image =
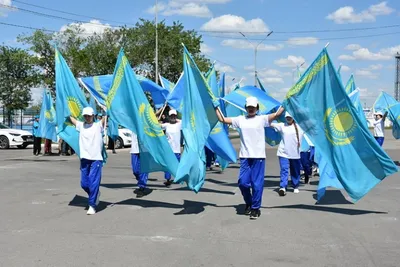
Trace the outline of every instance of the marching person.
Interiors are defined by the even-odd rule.
[[[257,115],[259,108],[258,98],[252,97],[247,97],[245,106],[248,115],[242,116],[225,118],[219,109],[216,109],[216,113],[219,121],[226,124],[230,124],[234,127],[240,129],[240,157],[239,186],[245,202],[246,203],[245,214],[250,215],[250,219],[257,219],[261,214],[260,210],[264,184],[265,162],[266,154],[265,147],[264,128],[269,127],[271,122],[280,116],[285,109],[281,108],[276,113],[268,115]]]
[[[101,178],[103,162],[102,149],[103,151],[103,131],[105,122],[105,118],[95,123],[94,109],[90,107],[85,107],[82,112],[84,118],[84,122],[79,121],[71,116],[70,119],[72,123],[76,126],[76,129],[79,133],[80,164],[81,176],[81,187],[88,195],[89,209],[88,207],[87,215],[92,215],[96,213],[96,209],[99,203],[100,192],[99,189]]]
[[[313,159],[314,153],[314,146],[313,144],[306,134],[303,135],[304,139],[302,141],[300,149],[300,153],[301,165],[303,167],[304,175],[304,183],[308,185],[311,176],[312,176]]]
[[[40,155],[41,151],[41,139],[40,134],[38,128],[39,130],[39,116],[36,115],[34,118],[33,126],[33,130],[32,132],[34,139],[33,155],[37,156]]]
[[[388,113],[386,111],[384,115],[381,111],[379,111],[374,114],[375,116],[375,121],[373,121],[374,131],[374,135],[375,139],[382,148],[384,141],[384,123]]]
[[[44,146],[45,154],[43,154],[49,156],[52,155],[52,140],[48,139],[45,139],[45,143]]]
[[[300,175],[301,162],[300,159],[300,147],[303,136],[303,132],[300,128],[296,123],[291,115],[287,112],[285,113],[286,123],[272,123],[271,125],[275,130],[281,134],[282,138],[277,151],[277,156],[279,157],[280,169],[280,183],[279,196],[285,196],[287,188],[289,175],[289,171],[290,169],[291,180],[292,186],[295,194],[299,193]]]
[[[181,153],[181,121],[177,119],[177,111],[173,109],[170,109],[168,114],[169,116],[169,123],[162,123],[161,126],[162,128],[165,132],[165,134],[173,152],[178,160],[179,161],[180,161]],[[166,180],[164,183],[165,186],[170,187],[173,181],[171,179],[171,174],[167,172],[166,171],[164,176]]]
[[[136,193],[136,198],[141,198],[146,195],[147,195],[152,192],[145,187],[147,187],[148,173],[142,173],[140,169],[140,153],[137,135],[131,131],[132,141],[130,153],[131,155],[131,163],[132,171],[135,177],[138,182],[138,188],[133,192]]]

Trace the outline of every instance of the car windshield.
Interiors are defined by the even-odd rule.
[[[8,129],[10,128],[2,124],[0,124],[0,129]]]

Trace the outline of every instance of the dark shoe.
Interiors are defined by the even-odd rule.
[[[252,209],[250,213],[250,219],[253,220],[258,219],[256,218],[260,217],[261,213],[259,209]]]
[[[244,215],[250,215],[251,213],[251,206],[250,205],[246,205],[245,212],[244,210]]]
[[[309,175],[305,176],[304,182],[305,184],[309,184],[310,177],[308,176]]]
[[[164,185],[169,188],[169,186],[170,188],[173,182],[170,180],[172,179],[166,181],[165,180]]]
[[[278,192],[280,197],[281,195],[282,197],[286,195],[286,189],[284,188],[280,188]]]
[[[139,188],[136,192],[136,196],[137,198],[141,198],[147,195],[149,195],[152,191],[151,189],[145,188]]]
[[[117,154],[115,150],[112,151],[113,154]]]

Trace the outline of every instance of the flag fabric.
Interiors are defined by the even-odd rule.
[[[76,152],[78,156],[80,155],[79,144],[79,134],[74,125],[70,121],[69,117],[71,116],[80,121],[84,121],[82,114],[82,109],[89,106],[87,100],[72,73],[66,62],[59,51],[56,48],[55,55],[56,88],[56,116],[58,136],[63,140]]]
[[[349,94],[355,90],[356,88],[354,80],[354,78],[353,74],[352,74],[349,79],[345,87],[345,90],[347,94]],[[341,79],[338,78],[340,82],[341,82]]]
[[[168,96],[170,92],[169,90],[162,87],[157,84],[149,79],[139,75],[136,75],[137,80],[139,81],[140,85],[145,92],[149,92],[156,108],[160,108],[165,104],[167,97]]]
[[[47,89],[44,89],[41,109],[40,116],[38,131],[40,137],[43,138],[51,140],[55,142],[57,142],[56,124],[56,112],[54,108],[53,101],[51,94]]]
[[[163,88],[168,90],[170,93],[174,88],[175,86],[176,85],[160,75],[160,81]]]
[[[97,111],[97,108],[96,101],[93,96],[94,95],[90,95],[89,102],[90,107],[92,107],[96,115]]]
[[[286,97],[283,105],[309,137],[323,159],[331,164],[338,179],[354,202],[360,199],[387,176],[397,172],[397,167],[386,153],[378,144],[362,122],[341,83],[325,48],[303,75],[296,85],[291,88]]]
[[[218,83],[218,88],[219,94],[217,95],[215,95],[221,98],[225,97],[225,73],[222,73],[220,77],[220,79]]]
[[[235,106],[240,109],[244,112],[246,112],[245,106],[246,98],[252,96],[257,98],[259,102],[259,114],[268,114],[275,111],[282,104],[258,88],[253,86],[245,86],[232,92],[223,98],[230,105]],[[274,146],[280,143],[281,139],[281,135],[272,128],[267,127],[265,130],[265,140],[269,145]],[[232,108],[229,108],[228,114],[232,112]]]
[[[181,113],[182,112],[183,104],[183,98],[185,93],[186,83],[184,76],[184,73],[182,73],[174,87],[167,97],[167,104],[176,110]]]
[[[394,138],[396,139],[400,139],[400,103],[398,103],[388,107],[388,116],[389,118],[392,122],[393,123],[392,128],[392,133]]]
[[[368,122],[365,116],[360,99],[360,93],[358,89],[356,89],[348,95],[355,108],[360,119],[364,125],[368,128]]]
[[[141,161],[141,171],[146,172],[165,171],[175,175],[177,170],[178,162],[167,140],[154,112],[147,99],[122,49],[121,48],[117,61],[114,73],[114,77],[111,88],[108,95],[106,103],[108,112],[112,120],[135,133],[138,138]]]
[[[340,81],[342,82],[341,71],[342,65],[340,65],[337,70],[337,75]]]
[[[380,111],[384,113],[385,112],[388,110],[388,107],[398,103],[395,98],[385,92],[382,91],[376,100],[372,108],[374,112]]]
[[[214,95],[214,96],[219,97],[219,90],[218,85],[217,76],[215,68],[215,67],[214,63],[211,68],[209,70],[205,76],[205,78]]]
[[[206,172],[204,147],[207,139],[211,131],[217,123],[218,119],[214,108],[216,100],[211,91],[204,77],[201,73],[187,49],[184,46],[183,59],[185,85],[185,91],[183,99],[184,104],[182,111],[182,130],[185,143],[184,149],[174,182],[180,183],[185,182],[190,189],[197,193],[201,188],[204,183]]]
[[[118,139],[119,135],[118,127],[118,123],[114,120],[110,118],[108,118],[107,125],[108,125],[107,134],[111,139],[115,141],[116,140]]]
[[[269,94],[267,90],[262,84],[259,78],[257,76],[257,80],[261,90],[264,91],[268,96]]]

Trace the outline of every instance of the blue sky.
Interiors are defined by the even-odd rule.
[[[342,64],[342,76],[344,84],[352,73],[361,92],[361,102],[371,106],[381,89],[393,95],[394,81],[394,54],[400,50],[400,26],[367,30],[353,30],[345,32],[337,32],[336,30],[380,27],[399,24],[400,1],[342,0],[331,1],[309,0],[296,1],[285,0],[159,0],[159,17],[169,24],[176,20],[181,21],[187,29],[202,30],[204,44],[202,50],[212,61],[216,60],[218,70],[227,72],[228,84],[234,77],[236,82],[243,78],[242,84],[254,84],[254,49],[239,32],[243,32],[249,39],[264,39],[267,31],[275,31],[259,47],[257,61],[258,75],[274,97],[281,100],[293,83],[293,70],[305,61],[305,67],[312,62],[327,42],[330,42],[328,50],[335,65]],[[107,20],[134,24],[139,18],[154,19],[154,0],[121,0],[117,1],[91,0],[80,1],[20,0],[24,2],[53,9],[95,17],[102,18],[98,23],[116,25],[121,24]],[[0,9],[0,22],[49,29],[59,31],[71,22],[31,14],[21,11],[11,11],[7,9]],[[15,40],[18,35],[29,30],[1,25],[0,42],[10,45],[17,45]],[[0,0],[0,4],[12,6],[89,22],[89,18],[77,17],[29,6],[13,0]],[[101,31],[104,27],[91,24],[82,25],[88,32]],[[317,32],[297,33],[300,31],[319,31]],[[257,34],[249,32],[262,32]]]

